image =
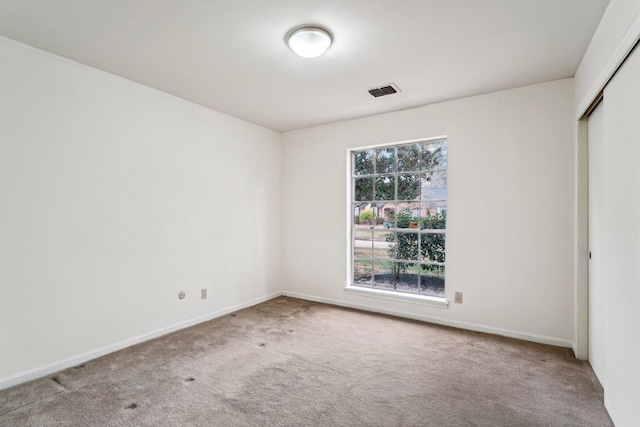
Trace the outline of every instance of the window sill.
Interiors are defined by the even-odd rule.
[[[448,301],[444,298],[396,292],[370,288],[355,286],[344,286],[344,291],[348,293],[396,301],[408,302],[444,308],[448,308]]]

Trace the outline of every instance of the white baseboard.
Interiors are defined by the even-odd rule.
[[[363,304],[357,304],[295,292],[283,291],[273,293],[260,297],[201,316],[181,322],[141,335],[62,360],[57,362],[8,377],[0,379],[0,390],[4,389],[43,377],[125,348],[207,321],[226,315],[232,312],[253,306],[280,296],[284,296],[339,306],[384,314],[468,330],[498,335],[562,347],[573,348],[575,344],[571,341],[471,323],[414,314],[396,310],[389,310]]]
[[[223,316],[232,312],[253,306],[277,297],[281,296],[283,292],[276,292],[263,296],[201,316],[183,321],[151,332],[134,337],[106,346],[56,362],[5,378],[0,379],[0,390],[31,381],[89,361],[108,354],[170,333],[185,328]]]
[[[356,309],[384,314],[448,326],[468,330],[497,335],[561,347],[569,348],[573,348],[574,344],[572,341],[539,335],[499,328],[466,322],[455,321],[434,317],[426,316],[395,310],[389,310],[363,304],[355,304],[337,300],[293,292],[285,291],[281,294],[290,297]]]

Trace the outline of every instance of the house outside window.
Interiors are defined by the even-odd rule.
[[[361,287],[444,298],[446,222],[447,194],[447,138],[439,137],[351,151],[351,203],[350,212],[354,213],[351,223],[351,285]]]

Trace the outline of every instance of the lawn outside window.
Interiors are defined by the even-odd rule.
[[[350,284],[347,288],[360,292],[367,288],[386,295],[402,294],[444,299],[447,195],[447,137],[438,137],[350,151]]]

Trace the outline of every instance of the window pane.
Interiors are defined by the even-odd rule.
[[[443,210],[446,210],[447,205],[446,200],[434,200],[430,201],[425,201],[422,203],[423,207],[424,208],[430,211],[431,213],[440,212]]]
[[[420,270],[421,280],[421,285],[420,292],[427,295],[440,297],[444,297],[445,270],[445,266],[427,265],[423,265]]]
[[[356,226],[354,230],[354,238],[357,240],[361,240],[372,241],[373,239],[373,231],[371,227],[366,225],[356,225]]]
[[[398,272],[397,279],[396,290],[406,292],[419,293],[419,288],[418,286],[419,282],[419,272],[420,266],[417,264],[397,262],[397,266]]]
[[[417,143],[412,145],[402,146],[397,148],[398,158],[398,172],[417,171],[420,169],[421,148]]]
[[[447,175],[446,171],[440,171],[438,172],[427,172],[421,176],[421,200],[446,200],[446,181]]]
[[[446,169],[447,165],[447,145],[446,141],[435,141],[430,143],[426,143],[421,145],[422,156],[421,161],[421,169],[423,170]]]
[[[408,232],[398,232],[396,236],[396,242],[395,253],[396,259],[401,260],[418,260],[418,233]]]
[[[375,177],[375,200],[395,200],[395,176],[391,175],[392,176],[384,175],[386,176]]]
[[[384,203],[380,209],[378,213],[382,220],[382,227],[387,229],[391,228],[395,228],[396,214],[396,203]]]
[[[368,150],[364,151],[354,152],[354,175],[369,175],[373,174],[374,170],[373,166],[374,150]]]
[[[373,200],[373,178],[355,178],[354,193],[355,201],[368,201]]]
[[[370,204],[364,204],[359,210],[358,216],[354,218],[356,224],[356,228],[365,228],[369,229],[374,224],[375,220],[375,214]]]
[[[390,259],[394,257],[395,249],[395,233],[391,231],[373,231],[373,257],[377,259]]]
[[[375,174],[391,173],[395,172],[395,148],[384,148],[375,150],[376,159],[375,170]]]
[[[366,203],[354,203],[353,206],[353,216],[354,222],[352,223],[357,226],[359,225],[361,221],[360,216],[366,209],[367,205]]]
[[[397,228],[418,228],[419,219],[419,215],[414,214],[419,213],[420,209],[420,204],[416,202],[404,202],[397,204],[397,208],[396,223]]]
[[[374,282],[372,286],[385,289],[394,289],[394,277],[395,263],[390,261],[374,261]]]
[[[421,241],[420,247],[421,257],[421,261],[445,263],[445,234],[428,233],[420,235]]]
[[[413,174],[399,174],[398,177],[398,200],[416,200],[420,197],[421,175]]]
[[[446,202],[437,202],[441,206],[434,206],[435,203],[425,203],[421,204],[421,210],[420,229],[446,229]]]
[[[393,209],[395,205],[394,203],[384,202],[378,202],[373,204],[373,208],[375,216],[374,222],[373,226],[377,229],[383,229],[390,227],[384,223],[387,221],[385,214],[385,210]]]
[[[372,261],[368,260],[360,260],[356,259],[354,262],[354,284],[362,286],[371,286],[372,272]]]
[[[353,248],[355,258],[372,258],[373,252],[373,244],[371,231],[367,232],[363,230],[360,230],[355,232]]]

